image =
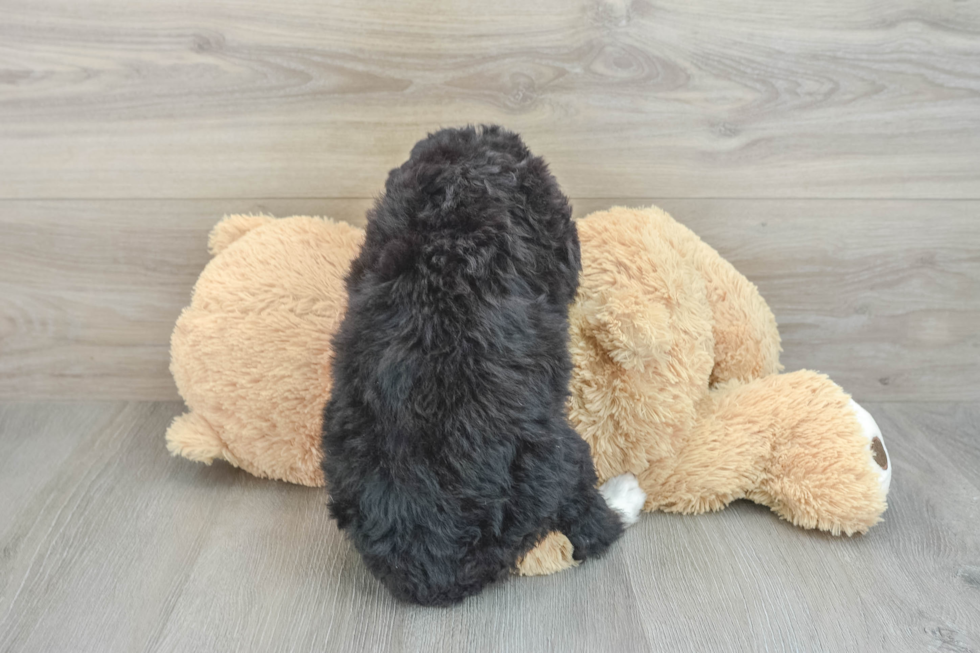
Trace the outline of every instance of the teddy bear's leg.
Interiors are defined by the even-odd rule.
[[[276,221],[273,217],[262,215],[230,215],[225,217],[213,227],[209,235],[208,246],[211,255],[215,256],[248,232],[258,227]]]
[[[767,506],[795,525],[846,534],[863,532],[879,521],[885,506],[891,467],[881,434],[873,419],[825,376],[808,370],[788,374],[772,375],[744,385],[734,381],[716,389],[702,407],[698,423],[678,457],[676,467],[655,494],[659,508],[670,511],[693,513],[720,509],[736,498],[747,498]]]
[[[227,449],[217,432],[202,418],[194,412],[188,412],[174,419],[166,433],[167,450],[173,455],[179,455],[191,460],[204,463],[209,465],[216,459],[224,459],[237,466],[237,462]]]

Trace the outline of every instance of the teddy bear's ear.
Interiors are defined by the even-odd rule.
[[[669,314],[667,308],[661,304],[641,302],[633,298],[611,296],[597,297],[577,302],[573,309],[586,331],[614,362],[629,370],[643,371],[647,365],[656,363],[668,357],[672,346],[673,337],[668,325]]]
[[[274,221],[273,217],[262,215],[230,215],[223,218],[210,232],[208,244],[210,255],[215,256],[251,230]]]

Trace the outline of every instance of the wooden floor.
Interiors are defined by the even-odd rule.
[[[507,580],[454,608],[428,609],[397,604],[366,571],[358,556],[328,519],[322,491],[255,479],[222,463],[207,467],[168,456],[159,437],[180,403],[11,404],[0,407],[0,606],[0,651],[339,651],[792,651],[980,651],[980,457],[975,440],[980,424],[980,404],[869,404],[888,440],[896,474],[885,519],[864,537],[840,538],[796,529],[761,507],[742,501],[722,512],[698,517],[645,514],[606,557],[551,577]]]
[[[816,651],[980,651],[980,2],[959,0],[818,0],[790,3],[695,0],[195,0],[0,0],[0,651],[493,651],[807,650]],[[760,287],[779,320],[787,369],[814,368],[827,373],[873,411],[887,436],[896,471],[885,521],[863,537],[839,539],[794,528],[748,502],[701,518],[647,514],[607,558],[555,577],[511,580],[454,609],[424,610],[395,604],[376,584],[327,518],[322,492],[257,480],[226,466],[205,467],[166,456],[162,433],[182,407],[167,368],[169,333],[205,263],[207,231],[225,213],[317,214],[361,224],[390,167],[402,162],[414,142],[436,127],[494,121],[517,131],[549,162],[579,216],[615,204],[659,204],[702,236]]]

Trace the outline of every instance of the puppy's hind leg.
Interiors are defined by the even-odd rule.
[[[596,488],[597,478],[589,452],[589,446],[576,434],[570,440],[573,466],[577,473],[559,517],[561,532],[565,534],[573,546],[573,558],[578,561],[601,554],[620,537],[625,527],[633,523],[638,509],[637,504],[641,507],[645,498],[638,498],[628,479],[611,479],[617,482],[604,489],[610,498],[608,503],[601,490]]]

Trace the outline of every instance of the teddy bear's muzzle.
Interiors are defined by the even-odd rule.
[[[872,438],[871,445],[872,457],[882,470],[888,470],[889,466],[888,457],[881,438],[876,436]]]
[[[875,471],[884,492],[887,495],[889,489],[892,472],[892,467],[885,442],[879,427],[870,413],[851,398],[850,404],[861,426],[863,434],[868,440],[872,459],[876,466]]]

